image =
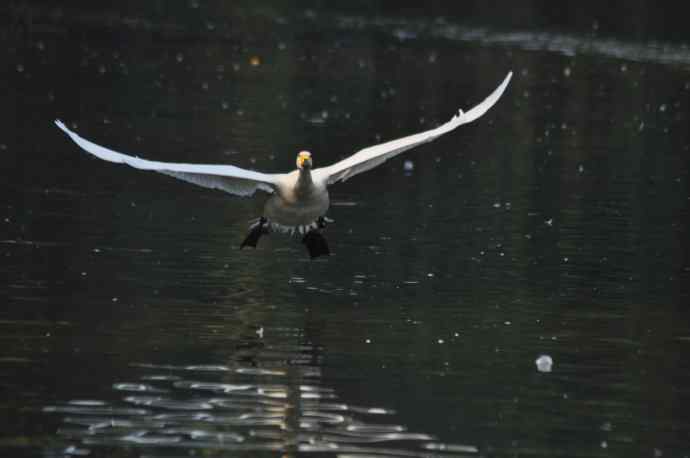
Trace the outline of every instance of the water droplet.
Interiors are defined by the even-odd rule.
[[[184,61],[184,55],[181,53],[177,53],[176,56],[176,60],[179,64],[180,63]]]
[[[566,66],[563,71],[563,75],[567,78],[570,77],[571,73],[571,68]]]
[[[25,68],[23,64],[17,64],[16,67],[17,72],[22,73],[24,72]]]
[[[414,162],[410,160],[406,160],[403,165],[403,170],[406,172],[412,172],[414,169]]]
[[[261,65],[261,59],[257,56],[252,56],[251,58],[250,56],[249,62],[251,66],[256,67],[260,65]]]

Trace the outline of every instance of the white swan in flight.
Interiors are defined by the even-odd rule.
[[[248,246],[256,247],[260,236],[272,230],[297,230],[304,235],[303,241],[306,245],[312,258],[330,254],[327,244],[321,232],[327,220],[325,214],[329,207],[328,186],[339,181],[344,181],[358,174],[376,167],[392,157],[421,144],[432,141],[464,124],[474,121],[487,112],[501,97],[512,76],[510,71],[503,81],[483,102],[466,112],[460,111],[449,121],[433,129],[365,148],[346,158],[329,166],[314,169],[311,154],[307,151],[300,151],[296,160],[297,169],[288,173],[267,174],[228,165],[175,163],[152,161],[114,151],[85,139],[69,129],[59,120],[54,121],[75,143],[87,152],[106,161],[126,164],[138,169],[156,171],[204,187],[221,190],[235,195],[249,197],[259,190],[272,194],[265,204],[263,215],[251,228],[241,247]]]

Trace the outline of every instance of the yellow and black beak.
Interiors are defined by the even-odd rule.
[[[312,162],[311,156],[310,152],[306,151],[300,151],[297,157],[296,163],[298,168],[300,169],[305,168],[311,168]]]

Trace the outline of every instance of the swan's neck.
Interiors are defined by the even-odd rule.
[[[313,184],[312,177],[310,169],[299,169],[297,184],[297,188],[298,192],[301,191],[305,191],[310,190]]]

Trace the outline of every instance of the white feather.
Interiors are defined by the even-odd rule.
[[[332,184],[338,181],[344,181],[358,174],[376,167],[387,160],[421,144],[434,140],[440,136],[453,130],[462,125],[476,120],[488,111],[498,100],[505,90],[512,76],[510,71],[503,81],[483,102],[466,112],[460,111],[449,121],[436,128],[420,133],[365,148],[349,157],[329,166],[313,170],[314,177],[324,181],[328,184]]]
[[[266,174],[244,169],[230,165],[174,163],[151,161],[121,153],[96,144],[83,138],[69,129],[60,121],[56,119],[55,124],[61,129],[79,146],[87,152],[99,158],[110,162],[126,164],[137,169],[154,171],[174,177],[206,188],[217,189],[240,196],[252,196],[257,189],[267,192],[272,193],[275,185],[284,174]]]

